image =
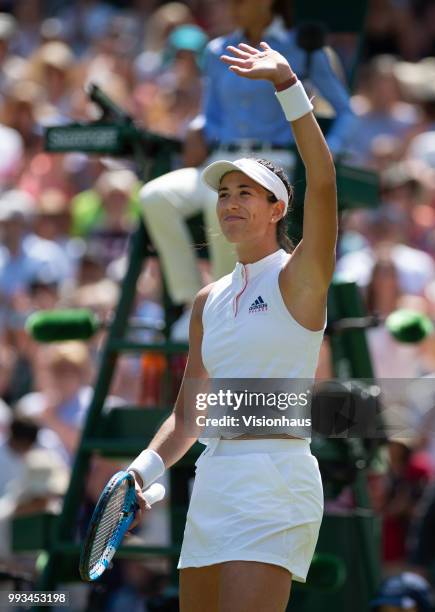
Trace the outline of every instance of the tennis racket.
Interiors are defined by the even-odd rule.
[[[134,476],[130,472],[120,471],[113,476],[105,487],[94,510],[81,551],[79,569],[82,580],[93,581],[99,578],[108,567],[125,534],[129,530],[139,506],[136,501],[135,482]],[[149,505],[161,500],[165,493],[165,488],[160,483],[155,483],[144,492],[144,497]]]

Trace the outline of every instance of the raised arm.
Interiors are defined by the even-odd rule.
[[[332,156],[312,111],[312,107],[288,62],[282,55],[272,49],[265,43],[261,43],[260,51],[243,43],[236,47],[227,47],[234,56],[221,56],[222,61],[229,65],[230,70],[243,77],[269,80],[279,91],[277,95],[291,124],[297,147],[305,167],[307,183],[304,206],[304,220],[303,237],[282,273],[280,280],[280,286],[285,301],[292,315],[303,325],[311,329],[318,329],[323,325],[325,313],[327,291],[334,271],[337,230],[337,203],[335,170]]]

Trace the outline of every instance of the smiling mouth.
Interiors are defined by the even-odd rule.
[[[239,216],[231,215],[230,215],[226,217],[225,216],[224,221],[231,221],[244,220],[244,218]]]

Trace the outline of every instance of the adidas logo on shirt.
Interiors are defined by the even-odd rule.
[[[257,296],[259,297],[253,302],[249,308],[249,313],[263,312],[267,312],[268,307],[267,303],[265,303],[261,296]]]

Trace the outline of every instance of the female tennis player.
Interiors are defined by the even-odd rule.
[[[311,102],[286,59],[263,42],[258,49],[242,43],[228,49],[231,54],[220,57],[233,72],[247,79],[265,79],[270,81],[292,127],[299,152],[305,165],[307,183],[304,211],[303,239],[292,252],[286,239],[286,219],[292,195],[286,175],[266,160],[241,159],[234,162],[218,161],[206,167],[203,180],[218,193],[217,212],[223,234],[237,247],[238,261],[233,272],[201,290],[196,297],[190,325],[190,351],[182,386],[173,412],[161,427],[146,450],[137,457],[129,468],[135,474],[137,491],[150,484],[187,452],[197,438],[185,436],[185,416],[194,409],[185,402],[184,387],[187,379],[236,378],[313,378],[325,325],[327,292],[334,269],[337,226],[336,184],[333,160],[312,111]],[[276,612],[286,610],[292,579],[304,582],[313,556],[323,512],[323,491],[317,461],[310,451],[309,439],[282,434],[255,436],[244,434],[236,438],[211,440],[197,462],[197,471],[190,502],[180,559],[180,608],[182,612]],[[141,497],[141,508],[137,522],[148,507]]]

